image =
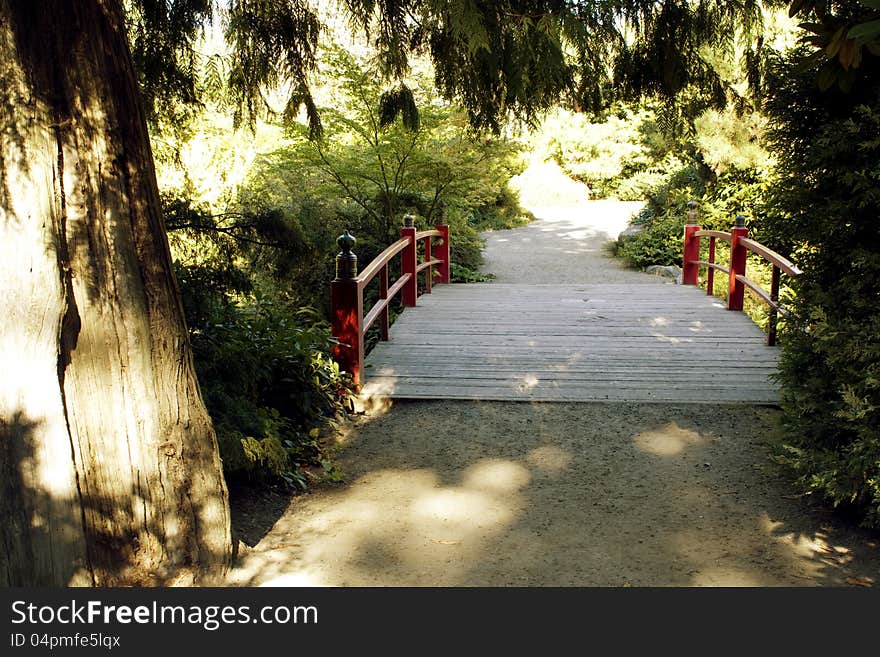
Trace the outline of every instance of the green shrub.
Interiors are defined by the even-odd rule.
[[[861,71],[863,78],[848,95],[833,89],[824,94],[817,89],[814,75],[795,73],[796,59],[774,63],[772,93],[768,108],[773,149],[779,159],[777,184],[773,186],[766,229],[777,246],[791,252],[805,273],[794,282],[793,318],[784,334],[780,377],[786,433],[786,450],[780,459],[792,467],[805,491],[855,513],[866,526],[880,527],[880,288],[880,72],[875,64]]]
[[[486,274],[474,271],[465,267],[452,263],[450,274],[450,279],[452,283],[469,283],[488,282],[495,279],[495,275],[490,273]]]
[[[676,216],[670,212],[657,217],[653,218],[648,226],[641,232],[618,241],[617,255],[625,259],[631,267],[642,268],[655,264],[668,265],[675,264],[681,267],[682,261],[684,219]]]
[[[206,404],[214,422],[226,475],[232,479],[264,480],[281,477],[291,483],[301,483],[300,466],[318,463],[322,455],[316,432],[328,422],[333,422],[349,403],[350,382],[331,358],[332,343],[328,324],[314,311],[307,308],[294,308],[280,300],[254,294],[236,301],[222,293],[213,295],[214,303],[197,306],[202,313],[207,306],[212,311],[206,316],[188,316],[196,368]],[[213,296],[204,290],[192,290],[192,279],[184,270],[180,278],[185,298]]]
[[[643,231],[619,241],[616,254],[624,258],[631,267],[643,268],[652,265],[682,265],[682,250],[683,228],[687,220],[687,204],[699,196],[705,185],[699,179],[694,165],[682,163],[676,158],[669,157],[666,161],[667,169],[664,174],[663,183],[650,190],[646,207],[633,221],[643,227]]]
[[[657,143],[649,125],[655,118],[650,110],[622,105],[614,108],[600,119],[564,110],[557,110],[546,118],[536,138],[536,148],[555,160],[566,174],[589,187],[590,195],[595,198],[620,197],[620,185],[656,164]],[[641,200],[638,196],[634,198],[635,185],[626,187],[627,200]]]

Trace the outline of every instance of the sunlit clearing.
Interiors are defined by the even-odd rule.
[[[379,512],[373,500],[362,499],[349,502],[344,509],[332,510],[312,520],[310,524],[310,529],[321,532],[332,530],[340,524],[347,524],[352,522],[369,523],[381,520]]]
[[[560,448],[552,445],[546,445],[530,451],[527,457],[527,462],[537,469],[546,473],[557,474],[569,469],[572,459],[571,454]]]
[[[682,452],[685,448],[695,445],[703,444],[704,440],[697,432],[680,428],[674,421],[659,429],[641,433],[634,437],[634,443],[637,448],[644,452],[659,456],[673,456]]]
[[[526,487],[532,479],[529,471],[523,466],[508,460],[492,459],[485,459],[467,469],[463,477],[463,484],[468,488],[497,493],[512,493]]]
[[[574,230],[563,233],[558,233],[557,236],[563,239],[568,239],[580,241],[596,235],[596,231],[592,230]]]
[[[590,196],[589,188],[582,183],[576,182],[566,175],[554,160],[546,161],[541,157],[534,157],[525,171],[510,180],[510,186],[519,193],[521,205],[527,208],[547,206],[564,206],[578,204],[588,200]]]

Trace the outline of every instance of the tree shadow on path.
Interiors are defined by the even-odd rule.
[[[241,585],[458,586],[803,586],[877,582],[879,559],[877,537],[842,525],[794,498],[776,466],[770,462],[765,441],[774,428],[776,411],[751,407],[668,406],[656,404],[544,404],[440,401],[396,403],[393,412],[363,423],[340,460],[350,483],[296,500],[267,536],[242,558],[231,579]]]

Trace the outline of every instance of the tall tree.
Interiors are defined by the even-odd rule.
[[[215,10],[213,0],[0,0],[0,257],[2,275],[0,361],[5,367],[0,393],[0,516],[0,585],[163,583],[203,581],[230,563],[231,543],[227,495],[211,423],[199,393],[164,229],[145,119],[162,112],[166,99],[198,103],[194,42]],[[701,66],[700,47],[734,32],[738,21],[754,22],[757,0],[572,2],[565,0],[346,0],[347,10],[376,36],[390,90],[382,109],[387,121],[413,104],[402,81],[411,49],[430,51],[441,91],[462,101],[475,127],[497,128],[509,113],[528,119],[563,95],[600,102],[615,60],[636,94],[652,88],[668,95],[690,81],[713,83]],[[221,5],[231,54],[228,67],[229,90],[241,120],[248,121],[264,109],[263,88],[288,82],[288,116],[305,106],[315,132],[321,129],[307,85],[319,32],[315,9],[305,0],[231,0]]]
[[[3,106],[0,160],[0,237],[4,292],[0,304],[4,325],[0,349],[4,370],[0,396],[0,444],[4,490],[0,502],[0,583],[5,585],[142,584],[200,581],[229,563],[231,552],[229,505],[213,430],[197,384],[162,218],[151,152],[120,4],[114,1],[65,2],[0,0],[0,102]]]

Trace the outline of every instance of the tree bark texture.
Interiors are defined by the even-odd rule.
[[[0,323],[0,585],[165,585],[209,582],[226,568],[232,555],[228,498],[213,429],[198,387],[162,217],[152,155],[126,38],[123,12],[119,0],[0,0]]]

